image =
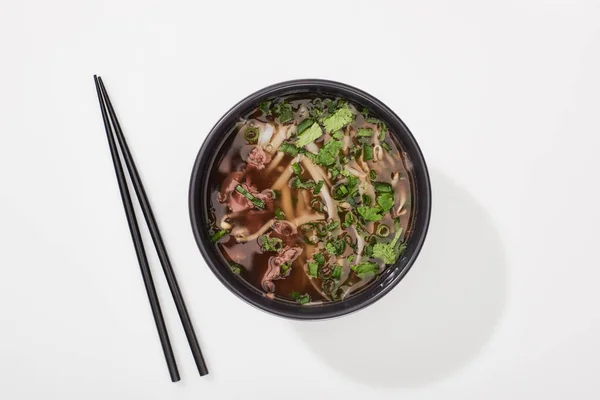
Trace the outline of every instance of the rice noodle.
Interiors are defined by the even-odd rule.
[[[358,178],[362,179],[366,178],[367,174],[354,168],[354,167],[347,165],[343,168],[353,175]]]
[[[283,186],[287,186],[287,184],[289,180],[293,173],[293,171],[292,164],[297,161],[292,161],[284,170],[279,177],[275,182],[272,187],[273,190],[280,190]]]
[[[303,157],[301,161],[303,165],[308,171],[315,182],[322,180],[330,187],[331,186],[331,182],[324,170],[314,164],[309,158]]]
[[[286,155],[282,152],[277,152],[276,156],[272,158],[271,162],[269,163],[267,168],[265,171],[266,174],[268,174],[276,168],[284,157]]]
[[[248,231],[246,227],[242,227],[233,231],[232,233],[238,243],[247,242],[251,240],[255,240],[256,239],[270,229],[275,219],[271,219],[266,223],[257,231],[251,235],[247,235]]]
[[[294,216],[294,210],[292,204],[292,199],[291,190],[288,185],[284,185],[281,189],[281,208],[284,213],[286,217],[289,221],[293,220]]]
[[[301,215],[308,210],[310,206],[308,197],[308,193],[306,190],[302,190],[297,197],[296,211],[296,215]]]
[[[314,213],[316,214],[305,214],[294,219],[293,222],[294,225],[299,226],[311,222],[325,219],[325,215],[318,213]]]
[[[272,154],[279,149],[280,145],[282,144],[284,140],[288,138],[292,131],[291,129],[292,125],[278,125],[277,132],[273,137],[269,144],[270,146],[268,152]]]

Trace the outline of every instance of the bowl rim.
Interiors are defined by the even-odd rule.
[[[206,263],[220,282],[239,298],[251,305],[271,314],[296,320],[312,320],[334,318],[366,308],[390,292],[406,275],[418,257],[427,235],[431,216],[431,185],[427,166],[421,150],[413,135],[401,119],[385,104],[370,94],[352,86],[337,81],[318,79],[296,79],[277,83],[263,88],[245,97],[228,110],[216,123],[205,138],[197,154],[192,171],[188,195],[190,220],[195,240]],[[210,175],[203,166],[211,167],[214,163],[214,159],[227,138],[233,122],[260,102],[272,98],[294,94],[315,92],[332,96],[339,96],[366,107],[390,126],[398,129],[390,129],[400,142],[412,161],[417,205],[415,227],[409,238],[407,250],[394,265],[388,266],[375,282],[371,283],[363,290],[345,300],[310,306],[305,306],[268,299],[257,290],[232,273],[222,259],[211,242],[206,229],[202,229],[197,221],[202,220],[207,182]],[[213,151],[216,144],[218,151]]]

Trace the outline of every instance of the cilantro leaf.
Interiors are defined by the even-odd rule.
[[[312,142],[322,136],[323,134],[321,127],[315,122],[307,129],[303,133],[299,135],[296,141],[296,147],[302,147]]]
[[[283,242],[281,239],[277,238],[271,238],[270,236],[266,235],[261,235],[258,240],[259,244],[263,251],[272,251],[279,252],[282,248],[283,250]]]
[[[261,102],[259,105],[260,110],[266,115],[268,115],[270,111],[271,101],[263,101],[265,102]]]
[[[382,193],[377,197],[377,201],[378,205],[382,208],[383,212],[387,212],[388,211],[393,207],[394,203],[393,195],[390,193]]]
[[[362,262],[362,263],[352,266],[351,269],[352,270],[361,278],[370,273],[374,274],[378,274],[379,270],[379,268],[376,263],[366,262]]]
[[[335,163],[336,159],[339,153],[343,146],[343,142],[335,140],[330,140],[320,149],[315,161],[318,165],[329,166]]]
[[[274,106],[273,111],[280,123],[284,123],[288,122],[292,120],[294,116],[293,115],[292,107],[289,103],[283,102]]]
[[[373,252],[372,257],[379,258],[383,260],[385,264],[393,264],[396,260],[396,252],[393,246],[389,246],[388,244],[376,243],[373,248]]]
[[[365,221],[379,221],[382,219],[381,210],[377,207],[360,206],[356,208],[358,213]]]
[[[346,104],[345,106],[339,109],[332,114],[326,117],[322,120],[324,126],[327,133],[331,133],[339,130],[345,126],[353,121],[354,115]]]
[[[396,233],[393,240],[389,243],[385,244],[381,243],[378,243],[373,246],[373,252],[372,256],[383,260],[385,264],[391,264],[395,263],[398,258],[406,248],[406,245],[403,243],[397,243],[402,233],[402,229],[399,225],[398,221],[396,219],[395,225]]]

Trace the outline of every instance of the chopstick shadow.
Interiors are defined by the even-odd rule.
[[[305,341],[310,349],[336,372],[346,375],[349,379],[371,385],[410,387],[419,386],[448,377],[469,363],[490,339],[503,313],[506,297],[506,265],[500,237],[484,209],[462,188],[438,171],[432,171],[433,205],[431,224],[427,240],[417,261],[402,282],[384,298],[366,309],[348,316],[328,321],[308,322],[294,322],[294,328]]]

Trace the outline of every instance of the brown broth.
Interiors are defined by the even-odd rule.
[[[292,292],[309,295],[312,303],[340,300],[356,293],[377,280],[377,275],[371,274],[361,278],[349,268],[353,263],[347,261],[348,256],[356,252],[348,245],[344,254],[338,257],[327,255],[324,241],[314,245],[306,243],[299,229],[297,235],[283,236],[270,229],[266,233],[283,240],[286,246],[298,246],[304,250],[291,265],[291,272],[286,278],[273,280],[274,289],[272,297],[285,301],[296,301],[291,297]],[[255,145],[249,145],[237,126],[222,147],[209,179],[209,188],[212,220],[211,233],[221,230],[220,223],[226,215],[231,214],[227,202],[220,202],[219,197],[234,174],[243,175],[242,182],[250,182],[260,192],[271,187],[295,158],[288,154],[284,155],[277,168],[268,173],[269,163],[265,169],[248,168],[246,160]],[[398,172],[400,178],[394,189],[394,206],[390,212],[386,212],[381,221],[366,223],[365,228],[372,234],[381,222],[392,229],[394,222],[391,213],[395,211],[401,198],[400,191],[406,192],[406,202],[402,214],[397,217],[403,230],[400,240],[405,241],[410,233],[412,214],[412,199],[414,195],[410,161],[395,136],[388,132],[385,139],[391,150],[385,159],[377,162],[366,161],[370,169],[378,170],[376,181],[391,183],[393,172]],[[215,244],[222,256],[229,262],[241,266],[240,278],[259,291],[266,293],[261,283],[269,265],[269,258],[276,256],[274,252],[264,252],[256,239],[241,243],[232,235],[226,235]],[[316,250],[328,256],[328,263],[335,264],[336,259],[344,259],[341,279],[335,281],[333,295],[326,294],[323,289],[324,279],[309,277],[306,271],[306,264]],[[242,212],[227,219],[233,230],[245,227],[250,235],[274,218],[274,210],[282,207],[282,199],[280,194],[265,211],[254,208]],[[311,106],[317,97],[306,96],[302,98],[279,98],[272,102],[286,101],[293,106],[294,120],[289,123],[299,124],[305,117],[300,115],[299,108]],[[292,208],[294,212],[299,208],[298,203],[304,195],[310,203],[313,199],[321,199],[320,195],[314,195],[311,189],[290,189],[292,196]],[[258,107],[246,116],[245,120],[255,120],[261,123],[278,124],[272,115],[265,116]],[[354,131],[351,141],[354,146],[359,145],[355,130],[367,124],[364,116],[357,112],[354,121],[344,129]],[[341,229],[338,237],[348,234],[353,244],[358,243],[355,229]],[[381,273],[387,266],[382,261],[362,255],[363,259],[377,264]],[[332,138],[328,133],[314,141],[320,148]],[[304,167],[300,176],[303,181],[311,179],[311,173]],[[381,243],[389,242],[395,233],[391,233],[386,239],[376,239]],[[350,103],[355,111],[363,108]],[[345,211],[338,214],[344,222]],[[371,198],[371,205],[376,205],[376,198]],[[302,208],[305,215],[309,205]],[[321,190],[329,190],[326,183]],[[272,155],[271,162],[275,159],[276,152]]]

